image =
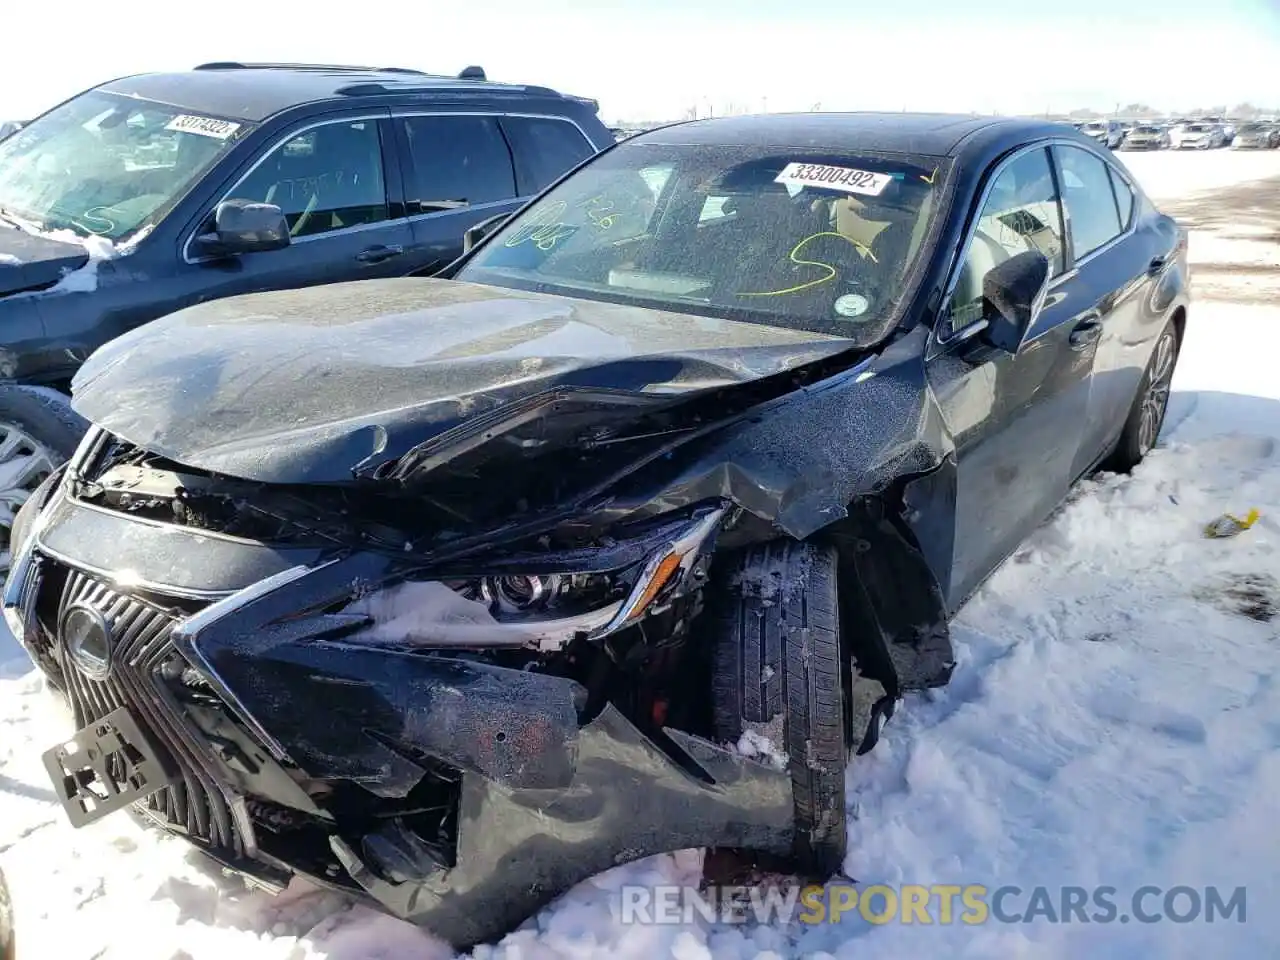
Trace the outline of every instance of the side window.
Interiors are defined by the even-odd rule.
[[[1061,215],[1048,153],[1042,148],[1020,155],[1003,168],[992,185],[980,212],[953,291],[945,334],[964,327],[984,317],[983,281],[989,270],[1017,254],[1037,249],[1049,259],[1053,276],[1064,270],[1064,248]]]
[[[595,149],[576,126],[566,121],[544,118],[520,117],[508,117],[501,120],[514,156],[519,196],[528,196],[539,192],[570,169],[594,153]]]
[[[293,237],[297,238],[385,220],[389,217],[383,166],[381,140],[376,119],[326,124],[304,131],[278,146],[231,191],[229,197],[272,203],[283,209]]]
[[[1123,178],[1113,169],[1108,168],[1119,210],[1121,229],[1126,229],[1130,224],[1133,214],[1135,199],[1132,190]]]
[[[418,205],[415,210],[426,213],[462,204],[474,205],[514,199],[517,195],[511,155],[496,119],[491,117],[459,115],[434,115],[400,118],[408,145],[410,167],[405,195]]]
[[[1100,158],[1081,148],[1063,145],[1058,150],[1062,179],[1063,205],[1068,228],[1073,244],[1074,256],[1079,259],[1098,249],[1118,235],[1122,230],[1120,218],[1106,163]]]

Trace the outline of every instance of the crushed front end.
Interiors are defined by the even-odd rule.
[[[220,863],[272,887],[296,875],[367,898],[461,946],[507,931],[572,885],[624,861],[689,846],[741,847],[786,855],[792,846],[792,789],[789,774],[714,744],[708,736],[705,651],[685,641],[701,607],[711,552],[733,541],[740,514],[730,501],[713,499],[598,529],[565,523],[483,539],[449,533],[449,499],[417,489],[411,506],[361,485],[301,488],[240,480],[173,464],[95,428],[59,480],[38,492],[15,526],[14,561],[3,599],[8,624],[73,712],[78,734],[46,753],[46,766],[70,819],[79,826],[126,807],[199,846]],[[432,550],[419,548],[428,526],[435,530]]]

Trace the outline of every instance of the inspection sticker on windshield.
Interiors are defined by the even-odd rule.
[[[881,194],[890,181],[894,179],[892,175],[828,165],[801,163],[789,163],[775,178],[775,182],[790,185],[819,187],[875,196]]]
[[[240,123],[223,120],[192,115],[178,115],[166,125],[165,129],[170,131],[196,134],[222,140],[226,140],[235,134],[241,127]]]

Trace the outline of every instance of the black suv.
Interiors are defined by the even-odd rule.
[[[0,144],[0,379],[0,460],[23,456],[22,469],[0,469],[17,484],[0,490],[0,504],[13,509],[49,462],[69,456],[82,431],[74,416],[54,392],[14,384],[62,388],[92,350],[133,327],[192,304],[235,294],[348,280],[433,272],[461,254],[464,232],[482,221],[513,210],[569,169],[615,140],[599,118],[595,101],[540,87],[491,83],[477,66],[449,78],[406,69],[280,64],[208,63],[185,73],[140,75],[111,81],[61,103]]]

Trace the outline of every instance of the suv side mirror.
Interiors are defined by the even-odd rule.
[[[481,221],[465,231],[463,237],[463,252],[467,253],[511,217],[512,213],[501,213]]]
[[[214,211],[214,231],[198,236],[195,241],[198,252],[206,256],[226,257],[282,249],[290,245],[289,227],[281,208],[276,205],[241,199],[232,199],[221,202]]]
[[[983,296],[995,311],[981,335],[981,339],[991,346],[1011,354],[1017,353],[1043,307],[1047,294],[1051,268],[1048,258],[1040,251],[1027,251],[1016,255],[989,270],[983,280]]]

